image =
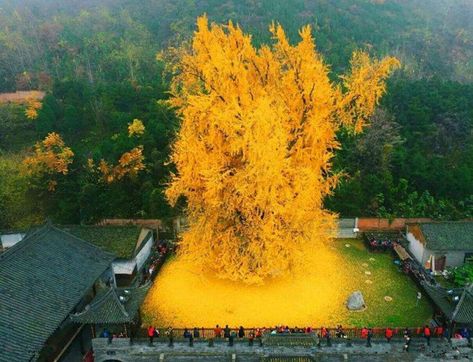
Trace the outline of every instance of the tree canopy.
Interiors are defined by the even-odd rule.
[[[205,267],[217,271],[219,276],[253,283],[286,272],[302,262],[305,250],[329,239],[334,229],[334,215],[323,207],[324,199],[335,187],[339,175],[331,173],[331,163],[334,149],[340,147],[335,135],[341,126],[360,132],[384,91],[384,80],[399,63],[394,57],[372,62],[364,52],[354,52],[351,64],[351,71],[342,77],[341,85],[330,81],[327,67],[316,50],[309,25],[300,30],[301,41],[295,46],[290,44],[281,26],[273,24],[270,29],[275,43],[255,48],[251,42],[251,37],[230,22],[227,26],[209,25],[206,16],[199,18],[190,50],[183,49],[171,87],[172,96],[169,103],[176,108],[182,122],[171,158],[177,169],[166,194],[173,204],[182,195],[186,197],[190,228],[184,233],[180,251]]]

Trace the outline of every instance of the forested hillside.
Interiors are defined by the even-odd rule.
[[[283,25],[292,41],[297,41],[299,28],[307,23],[312,25],[317,47],[330,65],[333,81],[346,67],[354,49],[364,49],[374,56],[394,55],[402,61],[402,67],[389,82],[388,91],[368,129],[361,135],[341,134],[342,148],[336,155],[336,170],[346,173],[345,179],[326,203],[328,207],[344,216],[366,215],[395,216],[427,216],[439,218],[473,217],[473,3],[468,0],[280,0],[69,0],[0,0],[0,92],[43,89],[47,95],[40,104],[0,104],[0,228],[18,227],[49,218],[62,223],[92,223],[104,217],[169,217],[180,211],[167,206],[163,193],[172,165],[168,163],[169,148],[179,123],[173,111],[159,101],[166,99],[169,80],[163,74],[164,63],[155,59],[158,51],[177,46],[191,36],[197,16],[207,12],[211,21],[226,22],[231,19],[252,34],[255,44],[270,42],[269,26],[273,20]]]

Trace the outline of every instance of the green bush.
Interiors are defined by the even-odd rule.
[[[452,271],[452,278],[455,284],[459,286],[464,286],[468,284],[473,283],[473,263],[467,263],[463,265],[464,266],[454,268],[450,271]]]

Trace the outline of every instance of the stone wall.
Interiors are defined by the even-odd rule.
[[[161,228],[162,222],[160,219],[103,219],[97,224],[99,225],[122,226],[133,225],[155,229]]]
[[[330,347],[324,341],[320,347],[280,346],[267,346],[261,347],[256,344],[250,347],[246,341],[238,341],[231,347],[223,340],[216,342],[213,347],[209,347],[206,341],[197,341],[192,348],[185,342],[176,342],[173,347],[169,347],[166,342],[155,342],[152,347],[145,341],[140,341],[130,345],[129,339],[114,339],[111,344],[107,344],[107,339],[99,338],[93,340],[95,362],[136,362],[170,362],[242,362],[283,361],[341,361],[345,360],[356,361],[377,361],[381,362],[402,360],[407,361],[434,361],[438,360],[469,359],[473,358],[473,350],[467,346],[467,340],[452,340],[452,346],[445,341],[434,338],[431,342],[431,347],[426,347],[424,338],[418,337],[413,339],[410,353],[403,352],[404,343],[400,337],[387,344],[383,339],[374,339],[371,347],[366,347],[366,340],[347,341],[334,338]]]

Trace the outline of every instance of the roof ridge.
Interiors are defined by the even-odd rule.
[[[465,288],[463,291],[459,301],[458,302],[452,314],[451,320],[455,320],[457,315],[458,314],[467,294],[467,289],[465,286]]]
[[[129,317],[129,313],[126,310],[124,304],[120,301],[119,297],[116,292],[118,291],[115,288],[113,294],[113,295],[115,299],[119,306],[119,308],[126,317]]]
[[[107,299],[108,295],[112,292],[113,287],[110,287],[104,294],[99,297],[99,299],[92,304],[88,304],[89,308],[86,308],[87,306],[80,312],[71,314],[71,316],[77,317],[75,316],[80,316],[87,313],[93,308],[99,306],[104,303]]]
[[[136,286],[124,287],[118,287],[114,289],[122,291],[128,290],[133,291],[131,290],[144,289],[150,287],[152,283],[151,280],[149,280],[144,283],[144,284]]]

